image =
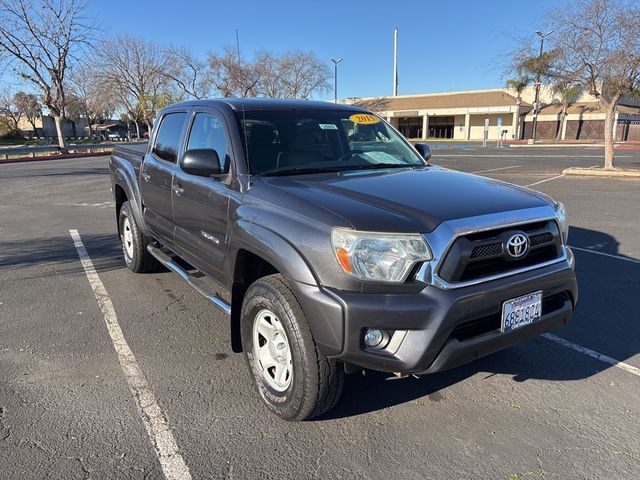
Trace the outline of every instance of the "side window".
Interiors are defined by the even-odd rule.
[[[180,141],[180,136],[183,125],[186,118],[186,113],[180,112],[178,113],[169,113],[162,118],[158,133],[155,142],[153,149],[153,153],[160,158],[166,161],[174,163],[177,161],[177,157]]]
[[[207,113],[197,113],[194,118],[189,136],[187,150],[194,149],[211,149],[217,152],[224,174],[229,171],[230,158],[228,152],[228,143],[224,127],[221,120],[218,115]]]

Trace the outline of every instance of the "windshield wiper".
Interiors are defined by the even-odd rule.
[[[378,163],[376,164],[357,165],[349,168],[351,170],[379,169],[402,168],[415,168],[421,165],[412,164],[382,163]]]

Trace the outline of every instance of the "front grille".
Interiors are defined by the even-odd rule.
[[[554,238],[553,234],[550,232],[547,232],[543,233],[530,236],[530,244],[531,246],[535,246],[540,245],[546,243],[553,242]]]
[[[475,247],[472,252],[471,257],[472,258],[491,256],[501,254],[503,253],[503,246],[501,242]]]
[[[451,283],[478,280],[483,278],[501,274],[507,274],[511,271],[534,266],[560,257],[562,253],[562,245],[561,236],[555,221],[545,221],[469,234],[457,238],[446,254],[439,269],[439,276],[445,280]],[[508,254],[506,246],[508,239],[516,233],[521,233],[527,236],[529,243],[528,253],[519,258],[513,258]]]
[[[459,341],[463,341],[501,328],[501,304],[497,307],[497,311],[489,315],[466,321],[457,326],[451,333],[450,338],[454,338]],[[543,297],[542,308],[542,315],[544,316],[562,308],[571,297],[568,292],[564,291]]]

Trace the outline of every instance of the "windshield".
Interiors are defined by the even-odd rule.
[[[321,110],[256,110],[236,113],[241,133],[246,130],[246,146],[251,174],[276,175],[381,168],[405,168],[425,165],[425,161],[411,148],[407,141],[375,115],[347,111]]]

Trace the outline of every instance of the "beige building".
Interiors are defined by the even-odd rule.
[[[18,123],[18,128],[22,134],[28,137],[56,137],[57,135],[54,119],[48,115],[44,115],[34,120],[37,131],[35,133],[32,125],[26,118],[22,117]],[[62,132],[65,137],[83,137],[87,135],[87,124],[86,119],[81,118],[74,121],[68,120],[64,120],[62,124]]]
[[[349,99],[342,101],[369,109],[384,117],[409,139],[424,139],[483,140],[486,130],[487,140],[508,140],[532,138],[533,115],[532,108],[535,96],[535,87],[527,87],[519,99],[513,91],[505,89],[481,90],[430,94]],[[562,122],[562,105],[549,88],[541,87],[540,100],[543,106],[538,117],[537,139],[589,140],[599,140],[603,138],[605,114],[596,99],[585,94],[570,106]],[[619,141],[640,140],[640,103],[623,100],[616,111],[616,134]]]

